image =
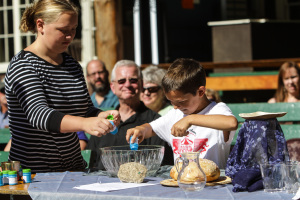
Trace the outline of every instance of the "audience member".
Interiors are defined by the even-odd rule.
[[[177,59],[169,68],[162,81],[162,86],[167,98],[172,104],[175,107],[165,115],[151,122],[128,130],[126,136],[127,142],[133,134],[132,141],[138,137],[140,143],[145,139],[150,138],[157,135],[171,145],[173,150],[175,159],[179,157],[181,152],[192,151],[200,151],[200,158],[206,158],[215,162],[221,169],[225,168],[230,149],[231,142],[237,127],[237,121],[229,108],[223,103],[218,103],[209,101],[205,94],[206,77],[204,68],[196,61],[192,59]]]
[[[84,131],[78,131],[77,133],[77,137],[78,135],[81,150],[85,150],[86,147],[88,143],[88,139],[87,136],[86,136]]]
[[[221,102],[221,99],[219,95],[218,91],[211,89],[206,88],[206,89],[205,93],[208,99],[208,100],[213,101],[215,101],[217,103]]]
[[[108,134],[100,138],[92,136],[89,141],[87,149],[90,149],[97,154],[96,159],[96,164],[95,168],[100,169],[105,169],[101,161],[101,156],[100,148],[114,146],[128,145],[125,137],[126,135],[126,131],[130,128],[150,122],[155,119],[161,117],[155,112],[146,107],[142,101],[140,101],[140,94],[142,87],[142,75],[140,69],[134,61],[126,60],[119,60],[115,65],[112,71],[111,78],[111,88],[113,92],[118,98],[120,103],[117,108],[119,111],[121,117],[121,121],[118,127],[118,131],[116,135]],[[144,141],[140,144],[147,145],[163,145],[166,143],[157,137],[155,137]]]
[[[161,87],[161,82],[167,70],[160,68],[156,66],[149,66],[142,71],[143,79],[143,87],[141,95],[141,99],[146,106],[152,110],[156,112],[162,116],[163,115],[173,108],[173,107],[167,100]]]
[[[9,124],[8,119],[8,113],[7,100],[5,94],[5,88],[3,82],[2,84],[3,86],[1,87],[0,92],[0,129],[7,128],[8,128]]]
[[[87,81],[92,88],[93,92],[91,95],[91,99],[95,107],[105,110],[111,108],[115,108],[119,103],[118,97],[111,91],[108,76],[109,78],[109,73],[106,68],[105,64],[100,60],[91,60],[87,65],[86,69],[87,77]]]
[[[106,119],[109,114],[115,115],[115,123],[118,124],[120,119],[119,112],[115,110],[104,112],[94,107],[89,96],[82,69],[79,63],[66,53],[64,53],[68,46],[74,38],[78,24],[78,8],[69,0],[62,1],[52,0],[36,0],[30,6],[26,8],[23,14],[20,27],[21,31],[26,32],[30,31],[37,34],[36,39],[33,43],[14,56],[9,64],[5,78],[5,91],[8,103],[9,117],[9,127],[12,134],[12,139],[9,160],[18,160],[23,168],[30,168],[33,173],[40,172],[83,170],[87,165],[81,155],[79,141],[76,132],[81,131],[97,136],[102,136],[114,129],[110,122]]]
[[[288,62],[283,63],[279,70],[278,79],[278,86],[274,97],[268,100],[268,103],[285,102],[299,102],[300,100],[300,77],[299,79],[300,73],[300,69],[296,62],[290,61]]]

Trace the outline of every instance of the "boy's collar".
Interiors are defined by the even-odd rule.
[[[211,101],[211,103],[209,104],[203,109],[199,112],[196,114],[204,114],[208,112],[208,110],[209,110],[217,104],[215,101]],[[184,117],[188,115],[184,114]]]

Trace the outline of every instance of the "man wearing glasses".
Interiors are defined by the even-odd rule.
[[[118,132],[116,135],[110,134],[105,135],[101,137],[91,136],[87,148],[92,150],[93,152],[97,152],[96,161],[96,169],[104,169],[101,161],[100,154],[100,148],[111,146],[129,145],[126,140],[125,136],[128,129],[150,122],[160,117],[160,115],[146,107],[142,101],[140,101],[140,93],[142,89],[143,85],[142,75],[140,69],[134,61],[126,60],[121,60],[116,63],[112,71],[111,78],[111,89],[116,96],[118,97],[119,101],[119,105],[116,109],[120,111],[121,121],[118,127]],[[165,142],[158,137],[153,137],[144,141],[139,145],[164,145],[165,147]],[[171,156],[173,155],[165,155],[165,157]],[[162,164],[170,164],[168,163],[164,163],[164,160]],[[169,146],[166,147],[170,148]]]
[[[86,68],[87,76],[87,81],[91,87],[93,92],[91,95],[91,99],[95,107],[99,108],[103,110],[110,110],[115,108],[119,103],[118,96],[114,95],[110,88],[110,84],[108,79],[109,75],[109,73],[106,68],[105,64],[100,60],[93,60],[88,63]]]

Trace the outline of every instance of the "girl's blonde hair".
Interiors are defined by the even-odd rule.
[[[77,6],[69,0],[34,0],[34,2],[28,7],[26,9],[23,13],[21,20],[20,27],[21,32],[26,32],[30,31],[33,33],[37,33],[36,24],[37,19],[41,19],[47,24],[48,24],[57,20],[62,13],[67,13],[74,14],[78,15],[79,10]]]

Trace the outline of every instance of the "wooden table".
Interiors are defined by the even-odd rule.
[[[0,186],[0,199],[2,200],[2,196],[9,195],[10,197],[10,199],[14,199],[14,196],[18,195],[18,196],[22,195],[23,196],[28,196],[26,197],[22,197],[22,199],[31,199],[28,193],[28,188],[30,184],[31,183],[28,183],[24,184],[22,180],[17,182],[19,183],[16,185],[8,185]],[[33,174],[31,175],[32,181],[35,176],[35,174]]]

